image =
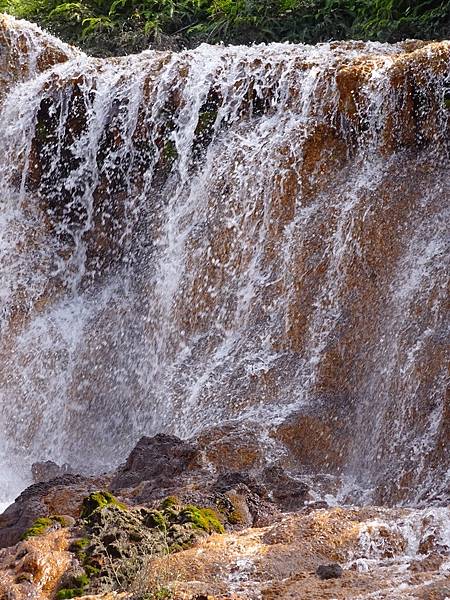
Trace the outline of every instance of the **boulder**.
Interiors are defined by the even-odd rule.
[[[153,437],[142,437],[130,454],[125,464],[118,469],[111,483],[111,489],[116,491],[125,488],[129,488],[144,482],[149,482],[149,489],[170,489],[175,484],[179,485],[178,478],[200,467],[200,449],[191,442],[184,441],[172,435],[159,434]]]
[[[319,578],[323,580],[334,579],[342,577],[343,573],[342,567],[336,563],[332,563],[334,564],[321,565],[317,568],[316,573]]]

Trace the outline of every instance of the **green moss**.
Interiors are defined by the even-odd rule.
[[[64,588],[60,590],[59,590],[56,595],[56,600],[64,600],[68,599],[82,596],[84,594],[84,590],[80,588]]]
[[[100,574],[100,569],[94,566],[87,564],[83,566],[86,573],[90,578],[96,576]]]
[[[204,508],[200,508],[193,505],[188,505],[180,512],[180,517],[183,523],[191,522],[196,528],[201,529],[209,533],[215,532],[220,533],[224,533],[224,527],[220,520],[219,521],[218,513],[212,509]]]
[[[71,520],[70,520],[63,516],[59,515],[50,515],[52,516],[38,518],[29,529],[24,532],[21,537],[21,540],[25,540],[36,536],[44,534],[49,528],[57,524],[61,527],[68,527],[72,524]]]
[[[180,507],[182,504],[179,498],[175,496],[167,496],[169,497],[165,498],[161,504],[161,509],[165,509],[177,507]]]
[[[173,593],[169,589],[165,587],[160,587],[154,594],[154,599],[157,600],[168,600],[172,598],[173,598]]]
[[[170,161],[168,162],[173,162],[177,159],[178,155],[178,153],[174,141],[170,140],[166,140],[164,144],[162,153],[165,160]]]
[[[90,545],[90,539],[86,537],[75,540],[71,543],[70,547],[70,551],[76,553],[83,550],[85,548]]]
[[[73,584],[78,588],[83,588],[89,585],[89,578],[87,574],[83,574],[73,578]]]
[[[199,114],[197,126],[195,131],[195,135],[201,135],[211,130],[216,120],[217,116],[217,110],[202,110]]]
[[[83,500],[80,518],[87,519],[96,511],[111,505],[118,507],[122,510],[126,510],[126,506],[120,502],[108,491],[98,491],[92,493]]]
[[[145,520],[145,526],[152,528],[157,528],[162,530],[166,530],[168,528],[168,524],[167,520],[165,516],[162,512],[157,510],[153,510],[146,515]]]
[[[159,587],[159,588],[145,593],[141,596],[139,596],[139,600],[169,600],[173,598],[173,592],[166,587]]]
[[[26,540],[32,537],[38,536],[44,534],[53,524],[53,520],[48,517],[37,518],[31,527],[24,532],[21,537],[21,540]]]
[[[71,523],[69,519],[62,515],[53,515],[49,517],[49,518],[58,523],[63,527],[70,527]]]

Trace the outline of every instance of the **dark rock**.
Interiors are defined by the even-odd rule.
[[[309,492],[309,486],[302,482],[287,474],[281,466],[274,465],[265,469],[263,473],[263,480],[266,488],[270,490],[270,494],[275,502],[279,505],[282,510],[295,510],[303,506],[310,499]]]
[[[262,484],[257,482],[256,478],[247,473],[238,472],[232,471],[233,472],[222,473],[217,479],[213,487],[214,491],[223,493],[235,488],[237,485],[241,484],[245,485],[248,489],[262,498],[267,497],[267,489]]]
[[[152,483],[151,487],[166,489],[174,486],[174,478],[200,467],[200,451],[194,444],[182,440],[174,436],[162,434],[151,437],[142,437],[129,456],[125,464],[119,468],[111,483],[111,490],[118,490],[136,485],[144,481]]]
[[[325,580],[338,578],[342,577],[343,573],[343,569],[338,563],[333,563],[328,565],[321,565],[316,569],[316,574],[320,579]]]

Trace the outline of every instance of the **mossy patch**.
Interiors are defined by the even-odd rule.
[[[165,160],[169,162],[169,163],[173,163],[178,157],[178,152],[174,141],[172,140],[166,140],[164,143],[162,154]]]
[[[122,510],[126,510],[127,508],[124,504],[120,502],[108,491],[97,491],[84,498],[81,511],[81,518],[85,519],[89,519],[95,511],[100,510],[108,506],[115,506]]]
[[[67,517],[63,515],[53,515],[49,517],[49,518],[58,523],[63,527],[69,527],[72,525],[73,521],[72,519]]]
[[[176,496],[168,496],[163,500],[161,504],[161,508],[162,510],[170,508],[181,507],[182,503],[180,499]]]
[[[90,543],[90,539],[86,537],[84,537],[73,541],[70,546],[70,548],[69,548],[71,552],[78,553],[79,551],[83,551]]]
[[[100,569],[96,567],[89,564],[85,564],[84,567],[84,569],[89,578],[94,577],[100,574]]]
[[[131,582],[137,578],[147,557],[161,557],[191,547],[201,537],[208,533],[223,533],[224,529],[219,512],[211,508],[202,508],[196,505],[184,505],[178,497],[170,496],[160,503],[159,509],[145,507],[127,508],[108,492],[95,492],[84,498],[79,531],[80,537],[73,540],[68,548],[77,559],[71,569],[66,573],[62,583],[63,587],[57,594],[57,600],[76,597],[89,592],[108,591],[112,581],[116,582],[119,589],[128,590]],[[170,596],[149,596],[155,598],[170,598]]]
[[[180,512],[180,518],[182,523],[191,522],[196,528],[201,529],[209,533],[217,532],[218,533],[224,533],[225,530],[223,525],[219,518],[218,514],[215,510],[207,508],[202,508],[192,505],[188,505]]]
[[[152,528],[157,528],[164,531],[168,528],[168,522],[165,516],[162,512],[157,510],[153,510],[148,513],[145,518],[144,523],[147,527]]]
[[[73,581],[74,585],[78,588],[83,588],[89,585],[89,576],[86,574],[81,574],[81,575],[74,577]]]
[[[32,526],[23,533],[20,540],[26,540],[32,537],[38,536],[43,534],[47,532],[49,528],[53,526],[53,520],[49,517],[43,517],[36,519]]]
[[[84,596],[84,590],[81,588],[64,588],[60,590],[59,590],[56,595],[56,600],[64,600],[82,596],[83,594]]]

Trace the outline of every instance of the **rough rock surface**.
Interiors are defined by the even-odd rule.
[[[129,456],[124,466],[120,468],[111,483],[111,489],[116,490],[134,486],[142,482],[151,482],[154,488],[165,489],[177,485],[177,478],[189,471],[199,467],[199,448],[189,442],[185,442],[174,436],[160,434],[151,438],[143,436]]]
[[[26,489],[0,516],[0,548],[16,544],[22,535],[32,524],[38,518],[56,514],[74,517],[79,517],[83,497],[106,482],[103,478],[90,478],[79,475],[66,474],[53,480],[37,483]]]
[[[39,537],[31,538],[10,548],[0,550],[0,599],[5,600],[21,600],[27,598],[33,598],[45,600],[53,597],[54,590],[63,574],[70,566],[70,555],[67,550],[68,546],[67,530],[60,529]]]
[[[0,13],[0,105],[3,98],[12,85],[19,81],[25,80],[55,65],[66,61],[81,52],[46,33],[33,24],[18,20]]]
[[[292,598],[355,600],[376,592],[387,600],[393,589],[401,589],[396,598],[443,600],[448,592],[448,554],[450,547],[446,526],[450,517],[449,508],[422,509],[330,508],[325,501],[310,501],[308,486],[291,477],[278,465],[246,472],[224,471],[222,461],[211,475],[211,453],[207,452],[209,471],[202,462],[200,446],[171,436],[158,436],[140,440],[126,462],[116,473],[97,480],[77,475],[68,475],[30,486],[0,518],[1,543],[11,546],[0,551],[0,598],[22,600],[35,593],[40,598],[79,596],[105,599],[113,592],[124,598],[142,598],[144,593],[163,594],[174,600],[189,600],[203,598],[222,600],[287,600]],[[167,479],[161,477],[162,470],[173,474],[172,495],[163,498],[157,481],[167,486]],[[106,488],[111,481],[116,482],[125,476],[126,485],[115,498]],[[152,493],[142,502],[143,487],[149,483]]]
[[[426,521],[426,516],[406,510],[386,510],[374,508],[352,509],[318,509],[309,513],[303,511],[285,516],[281,523],[262,529],[251,529],[238,533],[206,539],[197,547],[174,556],[171,568],[177,575],[174,598],[188,600],[197,596],[220,600],[332,600],[360,600],[375,597],[385,600],[445,600],[449,593],[448,568],[442,569],[442,562],[431,562],[423,555],[409,556],[408,552],[415,553],[417,549],[408,548],[408,526],[415,522],[418,534]],[[343,567],[342,578],[321,580],[316,573],[318,566],[337,562]],[[416,559],[422,565],[423,571],[417,572]],[[441,549],[440,560],[444,560],[447,551]],[[160,561],[153,566],[156,570],[163,567]]]

